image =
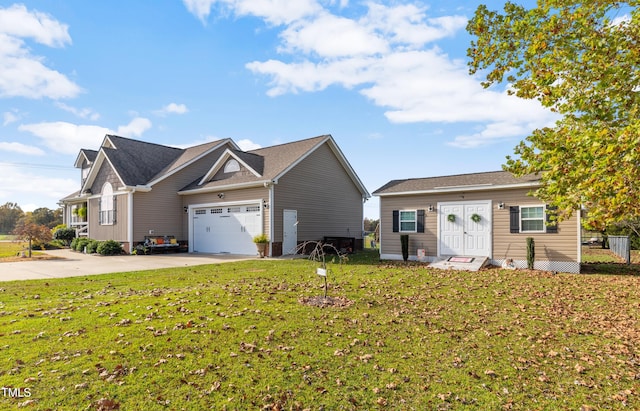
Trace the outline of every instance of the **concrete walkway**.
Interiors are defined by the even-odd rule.
[[[0,281],[26,280],[33,279],[48,279],[88,275],[157,269],[162,268],[181,267],[255,259],[259,257],[248,256],[201,254],[167,254],[107,256],[89,255],[65,250],[50,250],[45,253],[58,258],[54,259],[0,263]]]

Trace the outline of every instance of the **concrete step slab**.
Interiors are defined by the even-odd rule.
[[[447,270],[451,269],[456,270],[477,271],[488,263],[489,257],[467,256],[446,256],[432,262],[429,267]]]

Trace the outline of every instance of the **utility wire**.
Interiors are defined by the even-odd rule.
[[[0,166],[15,166],[29,168],[37,168],[60,169],[67,169],[67,171],[70,167],[68,166],[48,164],[23,163],[13,162],[0,162]]]

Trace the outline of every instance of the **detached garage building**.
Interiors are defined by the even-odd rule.
[[[580,214],[579,210],[571,217],[559,223],[552,222],[550,207],[532,194],[540,184],[540,178],[536,175],[517,177],[505,171],[490,172],[423,178],[413,178],[390,181],[373,193],[380,198],[380,239],[382,259],[402,260],[400,236],[404,234],[409,235],[409,259],[436,263],[484,261],[499,266],[506,260],[511,260],[516,267],[527,268],[526,240],[529,236],[535,240],[535,269],[579,273],[581,260],[580,223]]]
[[[356,249],[362,246],[363,203],[370,195],[331,136],[327,135],[280,145],[248,151],[242,151],[232,139],[225,139],[183,149],[154,144],[107,134],[99,151],[81,150],[75,165],[81,170],[81,189],[60,201],[65,208],[65,223],[77,228],[79,233],[98,240],[115,239],[129,251],[150,236],[173,236],[191,252],[255,255],[254,235],[265,234],[269,239],[269,254],[274,256],[293,253],[300,242],[340,236],[352,240]],[[87,213],[78,213],[84,207]]]

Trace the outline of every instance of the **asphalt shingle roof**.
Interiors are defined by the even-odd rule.
[[[316,137],[284,144],[262,148],[245,152],[234,150],[236,155],[261,175],[261,178],[249,173],[237,173],[228,178],[221,180],[213,180],[200,185],[200,178],[185,187],[181,191],[187,191],[197,189],[209,188],[268,180],[273,180],[299,159],[328,137],[327,135]]]
[[[168,166],[181,156],[184,150],[152,143],[129,139],[113,135],[108,135],[115,148],[102,147],[106,156],[122,179],[124,184],[129,186],[142,185],[146,184],[162,170]]]
[[[536,175],[529,175],[522,177],[516,177],[511,173],[504,171],[495,171],[491,172],[487,172],[434,177],[393,180],[376,190],[373,195],[381,195],[397,193],[404,193],[428,191],[435,191],[441,189],[446,189],[450,190],[459,187],[462,189],[467,186],[504,186],[528,183],[533,183],[541,179]]]
[[[179,191],[216,188],[222,186],[275,180],[321,143],[332,138],[328,135],[323,135],[298,141],[247,151],[233,149],[234,143],[230,140],[219,140],[183,149],[135,140],[108,134],[106,138],[111,144],[104,144],[101,149],[107,159],[126,186],[147,185],[179,169],[184,165],[213,149],[217,146],[221,145],[220,156],[224,151],[224,147],[221,143],[227,142],[227,146],[235,156],[259,175],[249,172],[234,173],[223,179],[208,181],[201,185],[202,176]],[[98,152],[91,150],[81,150],[92,162],[98,156]],[[75,193],[65,198],[66,199],[79,195]]]

